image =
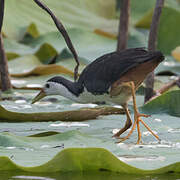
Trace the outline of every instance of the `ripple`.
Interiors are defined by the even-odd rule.
[[[38,88],[36,87],[42,88],[43,86],[39,84],[28,84],[27,87],[32,88]]]
[[[51,124],[48,126],[55,127],[90,127],[90,125],[86,123],[72,122],[67,122],[65,123],[61,123]]]
[[[16,100],[15,103],[20,104],[26,103],[28,101],[22,100]]]
[[[24,176],[14,176],[11,178],[16,179],[22,179],[35,180],[56,180],[52,178],[43,177],[37,176],[26,176],[22,175]]]
[[[11,150],[16,149],[16,147],[7,147],[5,148]]]
[[[166,62],[168,61],[164,62],[163,63],[164,66],[172,67],[176,66],[176,63],[174,62]]]
[[[174,128],[170,128],[169,130],[168,128],[168,133],[180,133],[180,129],[178,128],[172,129]]]
[[[152,135],[152,133],[148,131],[146,131],[142,133],[144,136],[148,136]],[[159,134],[155,131],[153,131],[154,134]]]
[[[35,105],[42,106],[48,106],[52,104],[52,102],[46,101],[39,101],[35,103]]]
[[[43,145],[39,148],[45,149],[43,148],[50,148],[50,146],[48,145]]]
[[[130,144],[120,143],[116,145],[122,149],[133,150],[131,149],[138,148],[144,148],[148,149],[163,148],[172,148],[179,149],[180,147],[180,142],[177,142],[175,143],[163,140],[160,143],[156,141],[152,142],[150,142],[147,144]]]
[[[21,85],[26,83],[26,81],[24,80],[13,80],[12,78],[11,82],[12,84]]]
[[[161,119],[155,118],[154,121],[161,122],[163,121]]]
[[[93,108],[99,106],[96,104],[82,104],[74,103],[70,106],[72,107],[85,108],[85,107],[88,108]]]
[[[137,156],[129,155],[125,155],[123,156],[118,156],[118,160],[119,159],[124,162],[135,161],[164,161],[166,158],[163,156]]]

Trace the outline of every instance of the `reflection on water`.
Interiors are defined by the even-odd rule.
[[[0,172],[0,179],[3,180],[93,180],[91,179],[100,180],[120,180],[118,179],[125,180],[179,180],[180,178],[180,174],[175,174],[155,175],[130,175],[115,173],[107,172],[103,171],[101,172],[81,172],[77,173],[73,172],[69,173],[56,173],[44,174],[16,172]]]

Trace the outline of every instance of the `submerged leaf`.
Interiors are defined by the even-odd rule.
[[[33,38],[36,38],[40,35],[36,25],[35,23],[31,23],[27,28],[25,32],[25,36],[29,35]]]
[[[152,18],[154,10],[153,9],[149,11],[141,18],[143,19],[141,19],[137,22],[136,22],[135,26],[139,28],[144,28],[149,29],[152,21]]]
[[[56,49],[49,44],[48,43],[44,43],[38,50],[35,54],[39,59],[41,62],[45,64],[48,60],[53,58],[53,57],[57,55],[57,53]]]

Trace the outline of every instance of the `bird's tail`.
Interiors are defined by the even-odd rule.
[[[149,51],[149,53],[150,53],[153,60],[155,60],[160,63],[161,62],[165,59],[164,55],[159,51]]]

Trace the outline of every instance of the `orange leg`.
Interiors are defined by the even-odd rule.
[[[127,118],[127,119],[124,127],[117,132],[117,133],[113,135],[113,137],[120,138],[119,136],[123,133],[128,129],[131,127],[132,123],[132,122],[129,111],[127,105],[127,104],[122,107],[124,108]]]
[[[141,141],[141,135],[139,122],[140,122],[146,127],[148,131],[150,131],[152,135],[160,141],[159,137],[155,134],[153,132],[140,117],[149,117],[149,115],[141,114],[138,112],[138,109],[136,104],[135,91],[135,87],[133,82],[129,82],[131,88],[133,100],[134,114],[134,122],[133,126],[131,130],[126,137],[122,138],[123,139],[118,142],[119,143],[129,138],[130,136],[133,132],[137,124],[138,138],[137,143],[138,145]]]

